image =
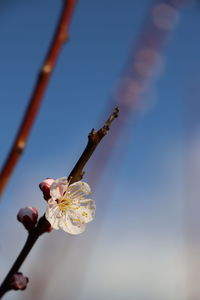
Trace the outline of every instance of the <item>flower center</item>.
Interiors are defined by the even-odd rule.
[[[64,199],[59,199],[58,202],[59,209],[62,211],[66,211],[67,209],[71,207],[71,203],[70,199],[66,198],[62,198]]]

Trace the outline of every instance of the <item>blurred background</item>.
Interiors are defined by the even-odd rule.
[[[37,185],[46,177],[57,178],[68,175],[85,147],[88,134],[92,128],[99,129],[117,104],[120,109],[120,115],[86,166],[84,180],[91,185],[97,206],[96,217],[81,236],[72,236],[61,231],[53,231],[39,239],[21,269],[30,281],[26,290],[22,292],[8,292],[4,299],[81,300],[133,300],[199,300],[200,296],[200,203],[199,199],[200,191],[200,106],[199,102],[200,88],[200,4],[198,0],[120,0],[79,0],[74,13],[70,30],[70,37],[61,54],[24,153],[5,191],[0,204],[1,225],[0,230],[0,275],[3,279],[24,244],[27,234],[21,224],[15,220],[19,208],[30,205],[37,208],[42,216],[47,206]],[[11,146],[51,39],[60,12],[62,1],[48,0],[0,0],[0,35],[1,39],[0,72],[1,109],[0,128],[0,162],[3,163]]]

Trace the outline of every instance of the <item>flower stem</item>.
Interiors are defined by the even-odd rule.
[[[0,298],[8,291],[11,289],[10,286],[10,281],[13,275],[18,272],[21,266],[25,260],[35,243],[40,235],[45,232],[45,228],[48,226],[48,222],[45,217],[44,215],[43,217],[41,217],[36,228],[31,232],[29,234],[25,243],[25,244],[16,260],[5,278],[0,287]]]

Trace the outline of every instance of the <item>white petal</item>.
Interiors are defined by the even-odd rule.
[[[54,229],[59,229],[58,225],[60,217],[61,217],[61,212],[57,204],[58,203],[54,204],[51,203],[47,208],[45,215],[46,218]],[[50,201],[48,201],[48,204],[49,204]]]
[[[47,217],[47,219],[53,228],[57,230],[59,229],[59,225],[60,219],[58,218],[54,218],[48,219]]]
[[[81,201],[81,204],[84,202],[83,204],[84,205],[79,205],[79,207],[73,206],[72,207],[69,211],[69,215],[72,220],[75,219],[79,219],[81,223],[86,223],[91,222],[94,218],[96,206],[93,200],[91,199],[87,199],[88,201],[85,200]]]
[[[61,198],[62,195],[61,192],[59,185],[55,182],[51,185],[50,190],[50,194],[53,200],[55,200]]]
[[[56,181],[60,187],[62,191],[62,193],[65,192],[68,187],[69,183],[67,179],[67,177],[60,177],[62,178],[58,178]]]
[[[81,215],[81,220],[82,220],[86,223],[91,222],[94,218],[95,212],[95,208],[91,209],[87,208],[82,208],[81,206],[78,210],[78,211]]]
[[[84,208],[84,207],[95,211],[96,207],[96,205],[93,199],[82,199],[80,200],[79,201],[79,206]]]
[[[73,204],[68,211],[69,216],[72,220],[75,219],[79,219],[81,223],[87,223],[93,220],[94,218],[96,207],[95,202],[91,199],[83,199],[85,200],[80,200],[78,204]],[[73,202],[76,203],[76,201]]]
[[[85,224],[83,224],[79,222],[74,222],[70,219],[68,215],[67,214],[61,218],[59,223],[59,227],[64,230],[64,231],[74,235],[74,234],[78,234],[82,233],[85,229]]]
[[[81,197],[85,198],[87,196],[91,193],[91,189],[89,185],[87,183],[80,181],[74,183],[70,185],[69,185],[68,189],[69,195],[71,199],[75,199]]]
[[[63,178],[59,178],[54,181],[56,182],[53,182],[50,188],[50,194],[52,198],[53,199],[55,200],[60,198],[62,197],[64,192],[67,190],[68,186],[68,182],[66,177],[61,177]]]

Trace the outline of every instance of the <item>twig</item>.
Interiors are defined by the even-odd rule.
[[[0,196],[1,196],[16,165],[19,159],[22,154],[29,136],[32,127],[40,107],[44,93],[46,89],[51,75],[54,68],[60,52],[62,47],[64,43],[68,37],[68,33],[69,25],[71,18],[76,2],[76,0],[63,0],[63,6],[56,30],[54,36],[39,74],[26,111],[20,127],[17,134],[11,149],[8,155],[0,173]]]
[[[113,120],[118,116],[119,109],[117,107],[105,123],[103,127],[97,131],[95,131],[94,128],[88,136],[88,143],[80,158],[71,172],[68,178],[71,178],[71,183],[77,181],[81,179],[83,175],[83,168],[87,162],[102,139],[107,133]],[[38,238],[46,230],[44,229],[48,227],[49,223],[44,216],[40,218],[38,223],[35,229],[31,232],[30,232],[26,242],[18,257],[5,278],[0,288],[0,298],[8,291],[10,290],[10,285],[9,287],[10,280],[15,273],[18,272],[21,266],[25,260]]]
[[[113,120],[118,117],[119,109],[118,107],[117,107],[105,123],[103,127],[97,131],[93,130],[89,133],[88,138],[88,142],[86,147],[78,161],[68,177],[68,180],[70,180],[70,183],[76,182],[82,178],[84,174],[83,169],[85,165],[93,153],[97,146],[100,142],[102,138],[106,135],[110,128],[110,126]]]
[[[45,228],[49,225],[47,220],[46,220],[45,216],[44,216],[40,218],[40,219],[37,226],[34,231],[30,232],[28,236],[24,246],[16,260],[5,278],[1,286],[0,287],[0,298],[2,298],[5,293],[11,289],[10,286],[10,280],[15,273],[17,273],[21,266],[31,250],[38,238],[41,234],[45,232]]]

